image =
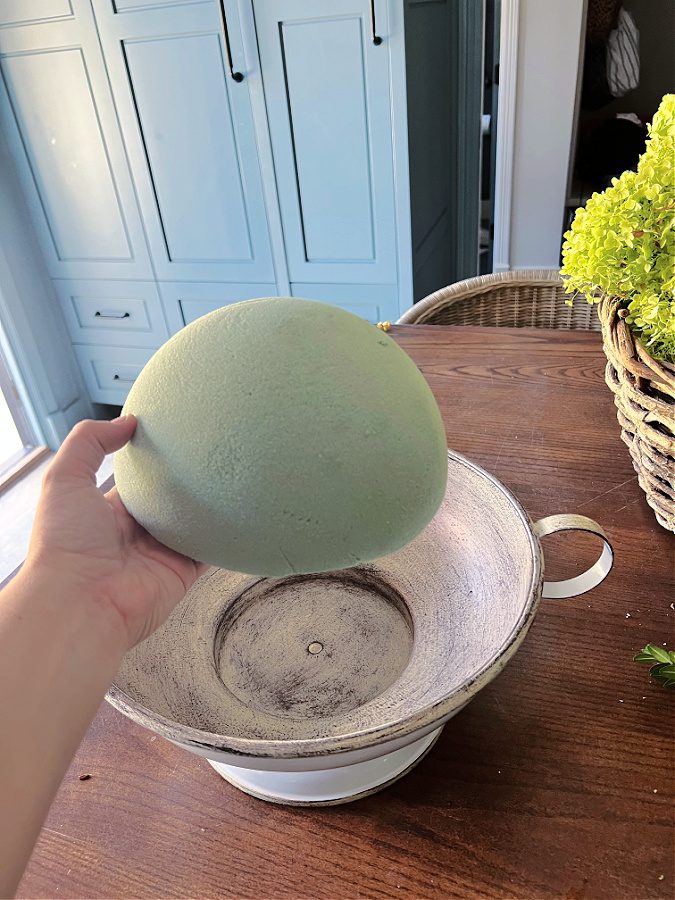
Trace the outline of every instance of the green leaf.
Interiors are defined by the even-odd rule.
[[[663,648],[653,644],[649,644],[635,656],[634,661],[639,664],[651,666],[649,674],[657,683],[665,688],[675,688],[675,651],[668,651]]]
[[[658,664],[658,666],[654,666],[650,673],[651,675],[658,667],[658,676],[661,678],[668,678],[675,677],[675,665],[671,664]]]
[[[665,687],[670,687],[675,685],[675,676],[658,673],[653,676],[654,680],[659,684]]]
[[[671,662],[669,654],[664,648],[651,644],[649,644],[645,647],[643,652],[648,653],[656,660],[660,662],[667,663]]]

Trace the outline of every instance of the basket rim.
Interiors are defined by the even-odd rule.
[[[396,324],[424,324],[424,315],[432,309],[449,302],[478,296],[499,287],[560,287],[563,283],[558,269],[522,269],[477,276],[462,280],[446,286],[428,295],[413,305],[398,319]]]

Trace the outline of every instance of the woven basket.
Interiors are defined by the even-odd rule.
[[[569,299],[556,270],[525,270],[494,274],[468,279],[438,290],[413,306],[398,320],[400,324],[480,325],[484,326],[531,327],[602,331],[604,347],[607,358],[606,380],[614,395],[623,440],[628,445],[639,482],[660,525],[675,532],[675,366],[652,359],[642,345],[633,337],[624,320],[625,313],[616,300],[602,300],[597,308],[578,299],[571,307],[564,302]]]
[[[585,303],[576,303],[572,306],[565,305],[570,296],[565,293],[557,270],[517,270],[467,279],[443,288],[421,300],[412,307],[398,320],[398,324],[470,325],[508,327],[530,327],[600,331],[601,327],[593,307]]]
[[[633,336],[624,320],[626,314],[616,299],[602,299],[599,305],[599,317],[602,325],[604,349],[608,360],[605,377],[608,385],[613,391],[622,438],[629,448],[640,485],[660,524],[669,531],[675,531],[675,366],[653,359],[638,340]]]

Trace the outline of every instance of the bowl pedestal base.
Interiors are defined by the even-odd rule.
[[[280,804],[304,806],[335,805],[350,802],[377,792],[407,774],[432,748],[442,731],[442,726],[420,739],[388,754],[351,765],[321,770],[304,772],[264,771],[228,765],[212,760],[207,760],[219,774],[237,788],[257,798]]]

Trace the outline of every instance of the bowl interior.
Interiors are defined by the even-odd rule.
[[[407,722],[431,721],[467,699],[467,692],[496,673],[525,630],[538,596],[541,573],[539,549],[523,510],[500,483],[463,457],[449,452],[448,484],[444,501],[429,527],[403,550],[372,563],[337,572],[266,579],[213,568],[199,580],[162,628],[127,654],[116,679],[115,694],[124,698],[125,711],[151,726],[160,721],[169,737],[174,724],[178,740],[192,730],[209,733],[218,747],[237,745],[237,741],[330,741],[349,744],[350,736],[368,732],[395,733]]]

